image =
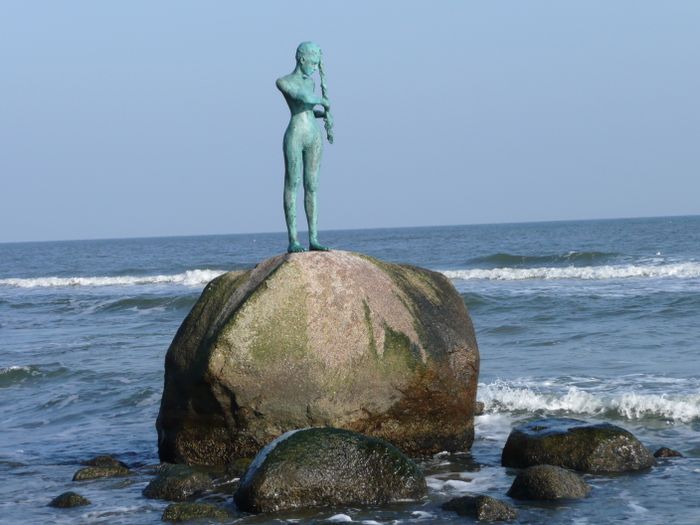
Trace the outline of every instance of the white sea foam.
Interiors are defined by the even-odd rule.
[[[548,280],[565,279],[600,280],[634,278],[700,278],[700,263],[694,262],[677,263],[656,265],[606,265],[602,266],[515,268],[509,267],[490,269],[447,270],[442,273],[450,279],[471,280],[526,280],[531,279]]]
[[[348,522],[352,522],[352,518],[349,515],[340,513],[332,516],[326,519],[326,521],[330,522],[339,523]]]
[[[188,286],[200,286],[207,283],[225,272],[221,271],[205,269],[194,269],[182,273],[167,275],[133,276],[129,275],[119,276],[68,277],[7,278],[0,280],[0,286],[6,286],[24,288],[65,287],[90,286],[94,287],[105,286],[120,286],[166,284],[172,284]]]
[[[654,417],[686,423],[700,418],[700,392],[664,394],[640,393],[634,391],[592,392],[573,386],[560,391],[546,390],[516,382],[512,383],[499,381],[489,384],[479,386],[479,397],[485,404],[485,408],[488,412],[495,413],[516,411],[533,412],[568,412],[577,414],[600,415],[612,413],[627,419],[639,419],[647,417]]]

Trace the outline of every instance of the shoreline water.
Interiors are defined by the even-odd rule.
[[[454,275],[453,282],[466,302],[475,325],[482,358],[479,398],[486,403],[486,415],[478,417],[472,459],[481,465],[477,471],[458,458],[436,458],[429,466],[431,503],[379,509],[345,509],[316,513],[325,519],[341,512],[355,521],[422,523],[459,521],[436,508],[441,500],[466,492],[484,492],[502,499],[513,475],[499,465],[500,451],[511,426],[541,415],[563,415],[595,421],[609,421],[629,429],[651,449],[664,445],[680,450],[687,458],[664,462],[643,475],[589,478],[595,490],[587,500],[558,507],[521,506],[521,523],[594,523],[624,521],[651,523],[697,523],[700,515],[693,504],[700,468],[700,322],[700,276],[666,270],[700,264],[700,216],[665,219],[505,225],[330,233],[327,242],[336,247],[447,272],[472,272],[466,280]],[[248,268],[285,247],[283,234],[268,237],[244,236],[0,245],[0,382],[3,435],[0,445],[0,522],[159,523],[164,503],[140,498],[145,478],[123,487],[110,480],[77,485],[94,503],[77,512],[45,508],[52,497],[77,486],[70,481],[79,461],[100,453],[113,453],[129,464],[142,465],[158,462],[154,425],[162,388],[163,358],[172,337],[212,273],[188,280],[189,272]],[[625,276],[604,268],[642,266],[662,271]],[[509,279],[476,277],[503,266],[511,270]],[[24,286],[10,279],[45,280],[46,286]],[[543,268],[555,269],[567,276],[547,279]],[[533,275],[526,279],[515,279],[523,269]],[[585,279],[586,272],[598,273],[598,279]],[[70,281],[95,277],[109,281]],[[253,517],[242,522],[266,523]]]

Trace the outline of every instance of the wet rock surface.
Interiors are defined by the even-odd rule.
[[[424,497],[427,489],[423,474],[416,464],[387,442],[342,429],[322,428],[311,428],[285,434],[266,447],[255,459],[244,476],[234,498],[240,510],[256,513],[308,507],[359,504],[382,504],[399,500],[418,499]]]
[[[213,482],[211,477],[208,473],[194,469],[186,465],[164,465],[160,470],[158,474],[143,490],[143,495],[148,498],[172,501],[185,501],[213,487]]]
[[[123,462],[116,459],[110,455],[99,455],[89,459],[81,462],[82,465],[97,467],[108,467],[128,469],[128,465]]]
[[[132,473],[129,469],[119,465],[115,466],[90,466],[79,469],[73,476],[73,481],[84,481],[105,478],[130,476]]]
[[[216,505],[207,503],[184,502],[174,503],[167,506],[162,515],[162,521],[178,522],[209,518],[217,520],[224,520],[231,517],[231,514],[225,509]]]
[[[210,282],[178,331],[166,355],[164,391],[157,423],[160,459],[165,462],[223,466],[239,458],[252,457],[270,441],[288,430],[317,426],[344,428],[387,440],[414,458],[444,451],[468,451],[473,441],[473,419],[479,362],[475,333],[463,299],[443,274],[412,266],[391,264],[356,253],[332,251],[280,255],[262,262],[250,271],[227,273]]]
[[[507,495],[515,499],[540,500],[580,499],[586,497],[590,491],[590,487],[580,476],[573,472],[553,465],[537,465],[526,469],[518,473]]]
[[[523,468],[534,465],[544,464],[555,465],[589,473],[611,473],[644,470],[655,464],[655,459],[646,447],[629,432],[609,423],[592,424],[580,420],[564,418],[548,418],[529,422],[514,428],[511,432],[502,453],[502,465],[508,467]]]
[[[653,453],[654,457],[661,458],[684,457],[682,453],[676,450],[665,447],[661,447]]]
[[[482,495],[480,496],[465,496],[454,499],[447,502],[442,505],[443,510],[453,511],[462,516],[471,517],[480,521],[488,522],[499,521],[508,521],[516,519],[517,515],[517,510],[512,506],[502,501],[492,497]]]
[[[69,508],[83,506],[91,504],[90,500],[83,496],[73,491],[69,491],[61,494],[52,500],[48,505],[52,507],[61,508]]]

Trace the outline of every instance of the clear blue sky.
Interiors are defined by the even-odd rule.
[[[323,47],[335,122],[335,145],[326,144],[320,186],[320,228],[330,229],[692,214],[700,213],[700,1],[638,1],[634,0],[433,2],[189,1],[61,1],[6,0],[0,7],[0,241],[38,240],[283,231],[281,142],[289,112],[273,81],[294,68],[294,50],[301,40],[314,40]]]

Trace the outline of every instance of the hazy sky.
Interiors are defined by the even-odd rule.
[[[335,121],[335,145],[326,144],[320,180],[320,228],[329,229],[691,214],[700,213],[700,1],[577,1],[387,2],[356,0],[349,2],[293,1],[56,1],[5,0],[0,7],[0,241],[36,240],[281,231],[285,229],[282,208],[283,162],[280,143],[290,115],[273,81],[293,69],[296,44],[311,39],[322,45]]]

